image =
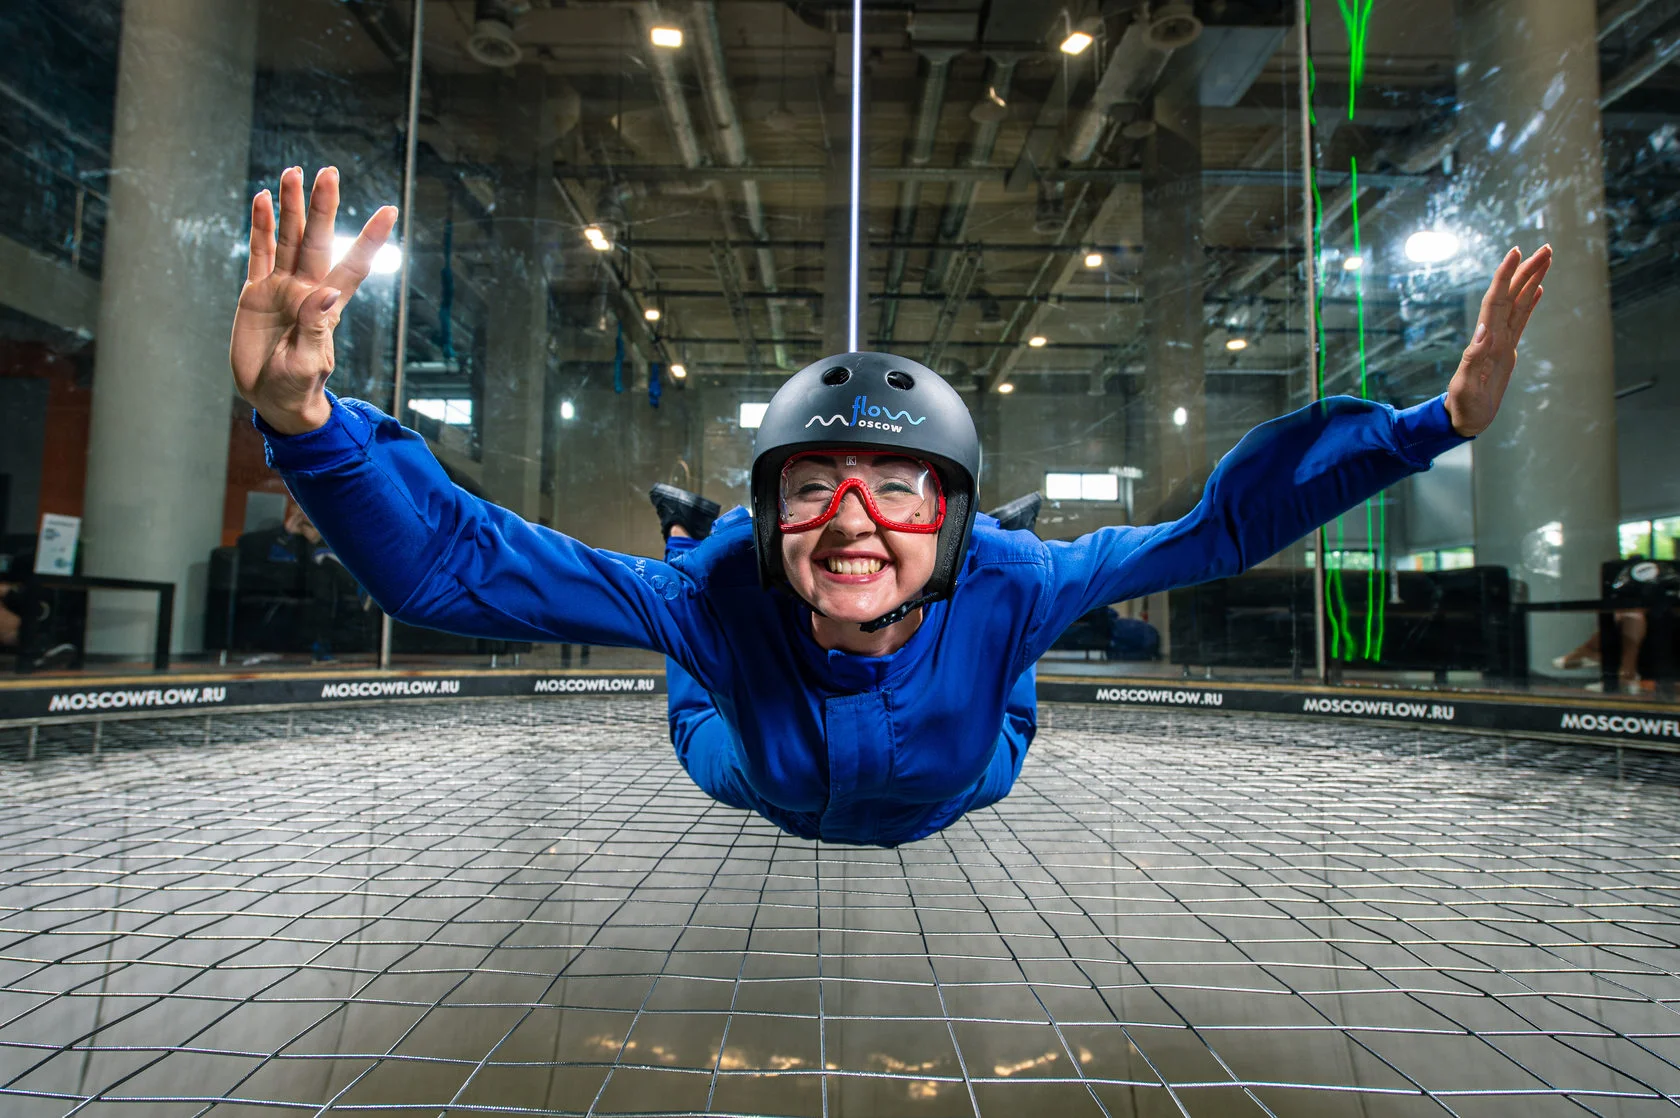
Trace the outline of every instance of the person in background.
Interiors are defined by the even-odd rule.
[[[35,613],[35,630],[38,645],[42,635],[47,633],[52,613],[51,603],[44,598],[27,599],[20,577],[32,570],[34,555],[32,550],[10,555],[4,577],[18,581],[0,581],[0,655],[16,656],[22,640],[24,612],[32,609]],[[74,642],[58,641],[31,654],[30,667],[33,671],[67,667],[75,663],[79,656],[79,648]]]

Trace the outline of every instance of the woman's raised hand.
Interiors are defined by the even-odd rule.
[[[369,218],[346,257],[335,266],[332,262],[335,217],[339,201],[339,177],[336,168],[323,168],[316,176],[305,217],[302,168],[292,167],[281,175],[278,239],[273,199],[268,189],[258,193],[252,204],[248,274],[238,302],[230,347],[230,361],[238,392],[273,428],[286,435],[318,429],[330,414],[323,387],[334,366],[332,333],[350,299],[370,271],[375,254],[389,236],[398,214],[394,206],[383,206]]]
[[[1552,248],[1545,244],[1524,261],[1520,250],[1513,247],[1500,264],[1482,301],[1474,335],[1446,392],[1446,407],[1456,433],[1468,437],[1479,435],[1490,425],[1499,408],[1515,366],[1518,342],[1543,292],[1542,282],[1552,262]]]

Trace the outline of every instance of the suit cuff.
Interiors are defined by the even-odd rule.
[[[1472,440],[1454,431],[1443,394],[1423,403],[1397,412],[1396,440],[1401,451],[1421,469],[1427,469],[1434,459],[1447,451]]]
[[[253,423],[264,439],[266,463],[280,473],[311,473],[320,472],[364,458],[366,445],[372,435],[372,424],[354,400],[344,401],[328,390],[326,396],[330,405],[329,417],[322,426],[312,431],[291,435],[282,434],[270,426],[253,410]]]

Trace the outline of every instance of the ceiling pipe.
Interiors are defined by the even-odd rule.
[[[907,243],[913,237],[920,199],[921,185],[918,180],[901,181],[892,233],[892,248],[885,277],[883,302],[877,335],[879,346],[886,347],[893,338],[899,306],[898,300],[908,257]],[[958,52],[955,48],[922,51],[927,66],[907,158],[911,164],[926,165],[930,159],[947,88],[950,63]]]
[[[932,251],[923,283],[923,291],[941,291],[953,256],[953,245],[962,237],[978,182],[968,179],[951,184],[940,220],[938,239],[944,246]],[[982,118],[975,120],[970,135],[966,167],[978,171],[989,165],[996,143],[1002,119],[993,119],[995,114],[982,114]],[[994,57],[989,64],[985,83],[988,91],[1005,102],[1009,96],[1016,60],[1009,57]]]
[[[1633,90],[1664,68],[1680,54],[1680,31],[1672,31],[1666,35],[1658,37],[1653,44],[1634,61],[1606,81],[1598,103],[1601,110]]]
[[[650,47],[646,51],[656,93],[664,110],[683,165],[690,169],[698,168],[704,160],[699,139],[694,127],[672,52]],[[664,23],[656,3],[637,3],[634,8],[644,42],[650,42],[652,29]]]
[[[694,5],[695,42],[702,88],[712,119],[719,151],[725,163],[733,168],[750,165],[742,123],[732,98],[714,0],[701,0]],[[753,239],[761,282],[765,291],[773,295],[778,292],[778,276],[773,252],[767,243],[768,233],[759,185],[755,179],[747,178],[740,182],[747,225]],[[788,361],[782,304],[773,298],[768,305],[774,364],[779,368],[788,368]]]
[[[1140,18],[1129,24],[1115,48],[1086,108],[1079,114],[1064,144],[1062,156],[1069,164],[1080,164],[1090,159],[1108,124],[1110,112],[1115,105],[1139,103],[1156,84],[1176,48],[1162,49],[1158,47],[1146,20]]]
[[[1599,22],[1598,37],[1601,40],[1607,37],[1630,20],[1636,17],[1652,4],[1655,0],[1619,0],[1604,9],[1601,13]]]

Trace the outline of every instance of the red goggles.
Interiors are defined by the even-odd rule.
[[[836,516],[848,491],[856,494],[872,520],[883,529],[916,533],[937,533],[945,517],[945,500],[937,472],[927,461],[895,454],[845,451],[818,451],[798,453],[785,463],[781,472],[778,509],[780,529],[789,534],[820,528]]]

